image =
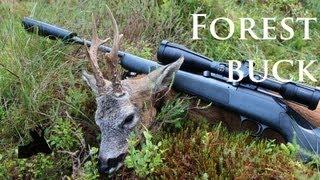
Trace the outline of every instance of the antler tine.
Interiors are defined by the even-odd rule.
[[[93,39],[91,40],[95,42],[94,44],[98,46],[94,48],[96,48],[96,49],[101,45],[105,43],[109,40],[111,39],[109,38],[105,38],[107,39],[101,40],[98,36],[98,34],[96,22],[96,18],[94,14],[92,12],[92,24],[93,22],[92,37]]]
[[[108,14],[109,15],[112,21],[113,30],[114,30],[113,44],[112,49],[110,53],[106,53],[106,59],[110,66],[112,74],[111,80],[113,85],[113,89],[116,94],[122,94],[122,89],[119,75],[117,71],[117,64],[119,61],[118,52],[120,47],[120,43],[123,36],[123,34],[119,34],[119,31],[117,23],[109,7],[107,6],[106,5]]]
[[[110,38],[107,38],[103,40],[99,39],[97,31],[96,20],[96,19],[93,13],[92,16],[92,26],[93,24],[92,33],[92,43],[89,49],[87,46],[88,45],[85,45],[87,52],[87,56],[91,65],[93,69],[94,76],[96,80],[96,84],[98,88],[98,92],[100,93],[104,91],[106,84],[102,73],[99,67],[98,62],[98,50],[99,46],[107,42]]]

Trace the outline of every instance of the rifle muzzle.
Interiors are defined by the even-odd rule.
[[[77,34],[73,32],[67,30],[44,22],[38,21],[28,17],[25,17],[22,22],[23,25],[26,30],[30,32],[35,32],[42,36],[51,38],[52,39],[61,39],[65,41],[68,41],[74,37],[78,35]]]

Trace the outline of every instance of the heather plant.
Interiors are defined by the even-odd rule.
[[[307,177],[313,174],[311,169],[305,166],[300,162],[292,158],[291,154],[287,154],[280,146],[276,145],[274,141],[266,140],[258,142],[253,140],[248,133],[233,134],[229,134],[225,128],[220,125],[216,126],[212,126],[204,121],[194,121],[184,127],[186,130],[171,134],[169,133],[164,137],[163,145],[166,149],[164,165],[161,169],[157,171],[157,175],[162,175],[163,177],[170,178],[178,176],[182,178],[197,177],[224,178],[243,177],[259,177],[266,178],[275,177],[292,178],[297,174],[303,174]],[[188,173],[185,172],[188,168]]]
[[[161,109],[157,116],[157,120],[162,123],[166,125],[167,125],[167,129],[169,124],[170,127],[170,125],[174,127],[174,128],[181,129],[184,123],[186,123],[185,117],[186,117],[188,111],[189,105],[189,103],[187,99],[179,98],[176,96],[176,98],[166,103]]]

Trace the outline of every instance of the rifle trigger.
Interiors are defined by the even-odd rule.
[[[270,127],[263,124],[259,123],[258,124],[258,128],[257,132],[253,134],[254,137],[258,137],[261,136],[264,131],[268,128]]]
[[[257,137],[261,136],[264,131],[268,128],[270,127],[268,126],[263,124],[256,121],[254,121],[257,126],[257,131],[256,131],[250,135],[254,136],[252,137]],[[251,120],[245,117],[240,115],[240,126],[243,126],[243,122],[244,124],[245,122],[246,121],[253,121]]]
[[[243,116],[240,115],[240,122],[241,124],[240,125],[242,126],[244,122],[245,120],[246,122],[247,118]]]

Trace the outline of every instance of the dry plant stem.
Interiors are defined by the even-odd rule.
[[[211,101],[209,104],[202,106],[200,106],[201,102],[200,98],[197,102],[197,103],[195,107],[191,107],[190,109],[201,109],[199,110],[204,109],[206,109],[212,106],[213,103]]]
[[[0,67],[1,66],[7,71],[14,76],[20,80],[20,77],[6,67],[4,64],[0,63]]]
[[[81,167],[90,156],[90,154],[87,154],[83,157],[80,156],[85,152],[85,144],[84,140],[81,140],[82,145],[80,150],[74,151],[76,152],[64,151],[66,150],[58,151],[58,152],[66,154],[68,154],[72,160],[72,175],[71,175],[73,179],[77,179],[78,176],[81,172]]]

